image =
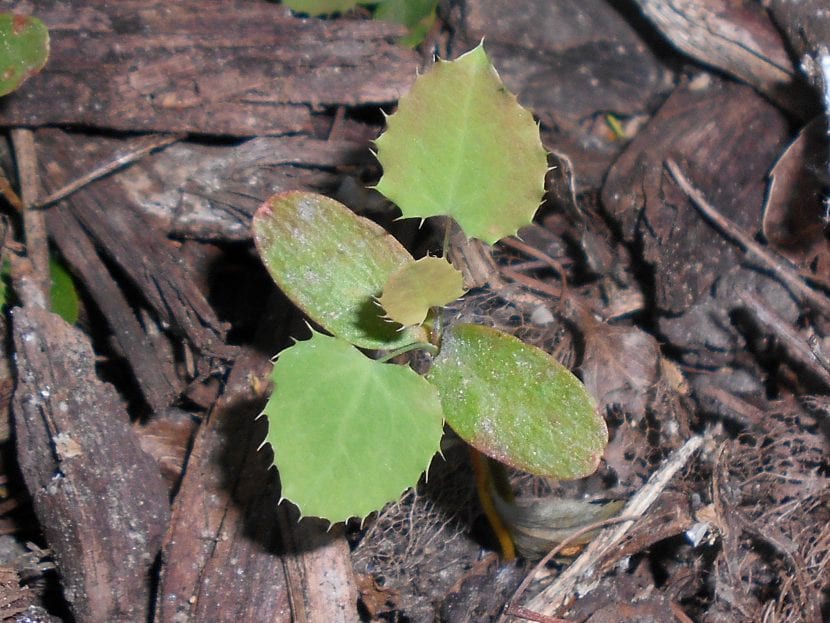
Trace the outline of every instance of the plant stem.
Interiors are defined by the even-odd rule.
[[[442,259],[447,257],[450,241],[451,229],[451,221],[450,217],[445,217],[445,225],[444,236],[442,246]]]
[[[415,350],[424,350],[433,355],[437,355],[439,351],[438,347],[432,344],[424,342],[417,342],[402,347],[392,351],[384,356],[378,359],[379,363],[384,363],[402,354]]]
[[[487,458],[471,446],[470,453],[480,503],[485,516],[499,543],[503,560],[508,561],[516,558],[516,550],[509,532],[502,519],[496,510],[489,487],[492,476]]]

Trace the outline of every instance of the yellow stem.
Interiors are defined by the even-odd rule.
[[[490,490],[490,484],[492,477],[487,458],[475,449],[470,447],[471,462],[473,466],[476,485],[481,506],[488,521],[499,543],[503,559],[507,561],[517,558],[514,544],[507,528],[495,508]]]

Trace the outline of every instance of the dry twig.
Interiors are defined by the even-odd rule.
[[[644,514],[659,496],[679,470],[685,466],[691,457],[704,443],[705,438],[699,435],[690,438],[683,446],[673,453],[658,471],[654,473],[644,487],[634,495],[622,511],[622,516],[629,518],[616,527],[603,530],[583,552],[580,556],[555,582],[529,601],[523,610],[549,617],[554,617],[561,607],[578,589],[579,595],[585,595],[593,589],[599,580],[594,574],[601,560],[616,549],[633,524],[631,517],[638,517]]]
[[[33,208],[41,209],[46,208],[64,199],[91,183],[130,164],[139,160],[155,150],[165,147],[181,140],[187,135],[184,134],[174,134],[170,135],[151,135],[142,139],[137,147],[96,168],[52,193],[46,197],[32,204]]]
[[[31,265],[31,269],[25,280],[34,287],[20,287],[18,294],[25,303],[49,309],[49,295],[51,287],[47,230],[43,214],[31,209],[40,192],[37,158],[33,132],[28,129],[13,129],[12,133],[21,191],[20,198],[24,209],[22,214],[27,257]],[[14,278],[18,279],[21,275],[17,274]],[[13,272],[17,272],[13,266]]]
[[[667,160],[665,164],[670,173],[680,187],[691,200],[693,205],[725,236],[730,239],[777,277],[798,299],[803,299],[818,311],[830,317],[830,299],[814,290],[804,283],[799,272],[788,264],[786,260],[777,256],[770,250],[757,243],[737,226],[722,215],[705,198],[701,192],[690,183],[673,160]]]

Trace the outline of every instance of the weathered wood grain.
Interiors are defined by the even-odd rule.
[[[156,217],[172,236],[220,241],[246,241],[251,239],[251,219],[255,210],[272,194],[287,190],[331,192],[338,186],[338,171],[354,170],[372,158],[368,144],[344,140],[324,140],[303,136],[287,137],[259,137],[234,146],[179,143],[150,156],[114,177],[136,208]]]
[[[52,313],[36,308],[13,310],[13,332],[18,381],[13,400],[18,461],[36,513],[63,580],[64,594],[78,623],[146,621],[150,600],[150,569],[155,561],[169,516],[168,494],[155,461],[140,449],[121,400],[113,387],[96,378],[95,356],[88,338]]]
[[[3,9],[38,14],[51,30],[51,55],[45,70],[26,84],[26,88],[0,100],[0,125],[70,124],[134,131],[159,131],[242,136],[310,132],[314,114],[328,106],[356,106],[396,101],[412,82],[419,62],[416,53],[395,44],[401,28],[378,21],[299,19],[275,2],[192,0],[177,2],[126,0],[115,2],[72,0],[20,1],[4,3]]]
[[[121,188],[109,177],[80,190],[60,204],[47,210],[47,223],[52,237],[61,246],[61,238],[69,235],[69,229],[58,224],[55,215],[67,211],[110,264],[117,266],[121,275],[127,276],[155,314],[176,334],[185,337],[198,351],[219,354],[223,351],[225,328],[219,320],[176,250],[176,244],[165,237],[165,232],[144,219],[132,205]],[[89,150],[95,150],[98,143],[71,136],[56,129],[41,129],[36,133],[41,156],[41,166],[47,192],[51,192],[99,164]]]
[[[780,33],[762,6],[758,3],[741,0],[635,0],[643,13],[674,46],[692,58],[734,76],[752,86],[782,107],[799,116],[808,118],[817,111],[812,96],[796,70]]]
[[[643,258],[654,267],[654,296],[657,309],[674,314],[683,312],[708,290],[718,276],[739,262],[740,253],[729,241],[717,234],[698,213],[664,168],[664,160],[674,158],[707,197],[731,220],[748,232],[758,232],[768,170],[788,139],[787,120],[780,111],[748,87],[711,78],[703,82],[679,87],[650,122],[631,143],[609,171],[602,193],[603,205],[620,224],[624,238],[642,245]]]

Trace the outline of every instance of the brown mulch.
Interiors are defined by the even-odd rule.
[[[435,26],[417,51],[398,46],[400,27],[371,20],[366,8],[332,19],[303,19],[266,0],[141,1],[9,0],[0,10],[38,14],[51,29],[51,58],[43,72],[0,101],[3,252],[15,294],[0,322],[5,338],[0,356],[0,618],[4,621],[249,621],[548,622],[809,622],[830,620],[830,270],[827,235],[830,146],[819,54],[830,46],[830,18],[822,0],[679,0],[441,1]],[[331,529],[282,504],[261,419],[271,356],[304,331],[302,318],[272,285],[252,250],[249,219],[273,192],[295,188],[322,192],[387,225],[417,253],[436,249],[441,235],[394,219],[394,209],[367,188],[380,174],[369,148],[396,102],[435,55],[452,59],[482,40],[506,84],[537,117],[551,163],[546,201],[532,226],[492,249],[453,237],[452,255],[476,286],[446,316],[498,326],[550,351],[580,375],[608,421],[611,439],[598,473],[577,483],[549,482],[512,473],[512,485],[527,498],[625,501],[625,508],[584,548],[558,534],[517,562],[500,562],[475,497],[466,449],[450,435],[424,483],[373,517]],[[82,312],[74,328],[46,310],[49,255],[60,258],[77,281]],[[544,565],[535,561],[557,544],[564,549]]]

